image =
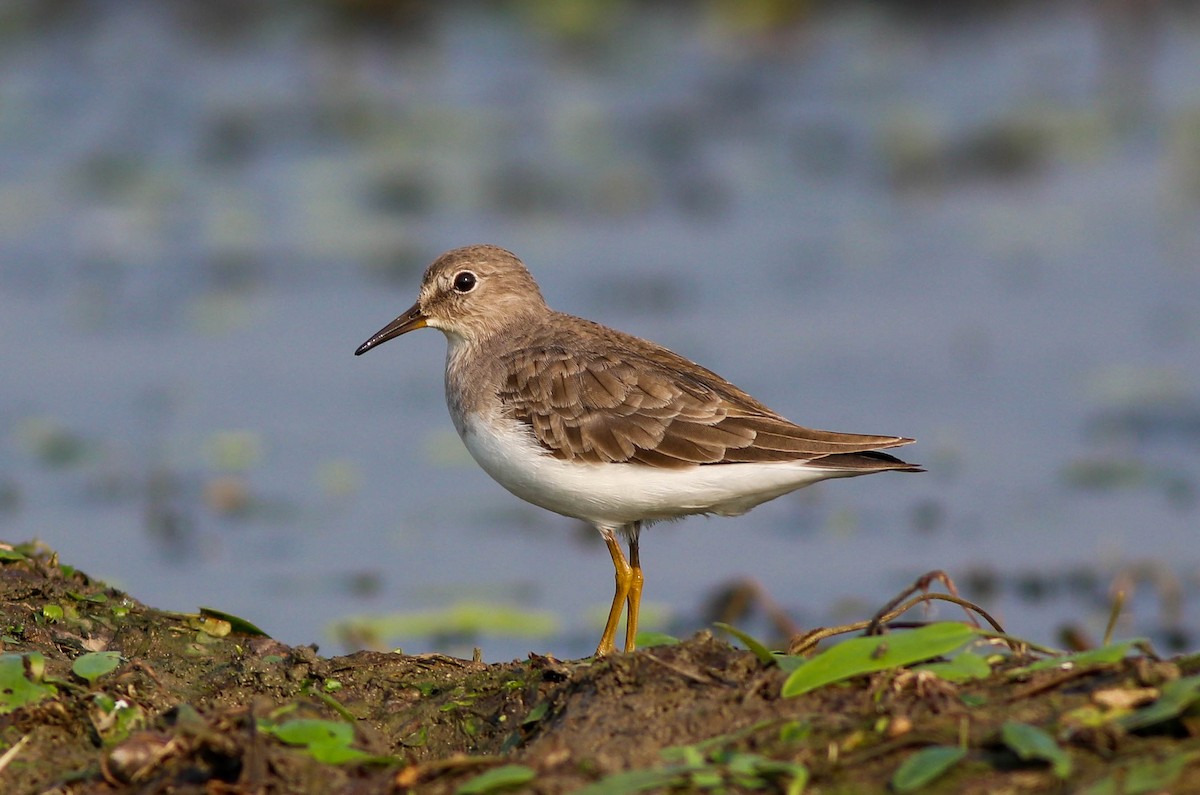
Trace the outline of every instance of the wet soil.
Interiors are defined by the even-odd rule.
[[[1200,659],[1131,657],[1117,663],[1008,675],[1020,661],[1003,662],[985,679],[960,684],[896,669],[786,699],[780,695],[786,673],[707,634],[598,661],[561,661],[535,655],[505,664],[486,664],[442,656],[364,652],[327,659],[311,647],[289,647],[222,619],[156,611],[58,561],[52,552],[0,559],[0,661],[21,655],[25,681],[50,687],[40,700],[16,703],[11,680],[0,682],[0,793],[454,793],[488,770],[510,782],[508,789],[476,782],[474,791],[571,792],[592,784],[604,792],[664,791],[799,792],[796,771],[805,766],[809,793],[889,792],[889,781],[908,757],[930,746],[962,747],[967,757],[922,792],[1199,792],[1200,721],[1187,712],[1136,732],[1110,721],[1078,717],[1101,714],[1116,692],[1153,702],[1164,683],[1200,671]],[[314,746],[287,744],[269,730],[285,722],[310,718],[346,725],[358,759],[338,763]],[[1013,719],[1045,729],[1070,756],[1073,768],[1064,781],[1046,761],[1020,759],[1000,738],[1002,725]],[[71,669],[81,655],[119,651],[114,670],[86,679]]]

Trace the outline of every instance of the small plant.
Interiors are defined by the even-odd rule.
[[[260,726],[261,730],[289,745],[302,746],[313,759],[324,764],[340,764],[358,762],[390,763],[394,761],[391,757],[378,757],[353,747],[354,727],[345,722],[320,719],[296,719],[277,724],[265,721]]]
[[[106,746],[113,746],[125,741],[133,731],[142,727],[146,721],[145,715],[140,707],[123,699],[116,699],[105,693],[96,693],[93,698],[92,708],[89,712],[89,716],[96,731]]]
[[[121,655],[113,650],[104,652],[90,652],[82,655],[75,660],[72,666],[72,673],[93,685],[98,678],[113,671],[120,665]]]
[[[819,654],[796,668],[784,683],[782,693],[783,697],[793,697],[825,685],[863,674],[909,665],[953,652],[971,640],[979,637],[980,630],[965,624],[956,622],[943,622],[925,626],[911,631],[855,638],[843,642]]]
[[[925,748],[909,757],[897,770],[891,780],[892,789],[898,793],[910,793],[921,789],[943,775],[960,762],[966,755],[966,750],[958,746],[933,746]]]
[[[536,772],[527,766],[512,764],[491,769],[472,778],[456,789],[456,795],[488,795],[522,786],[534,780]]]
[[[782,790],[789,795],[800,795],[809,781],[809,772],[806,766],[798,762],[772,759],[761,755],[733,749],[728,746],[747,735],[766,727],[768,722],[728,735],[722,735],[697,744],[666,749],[660,754],[668,764],[661,767],[626,771],[606,777],[579,790],[577,795],[622,795],[656,789],[679,788],[717,792],[728,791]]]
[[[0,714],[6,714],[24,706],[36,703],[57,693],[57,687],[44,681],[45,667],[45,658],[41,653],[33,652],[25,655],[15,654],[0,654]]]
[[[1069,753],[1065,750],[1045,731],[1035,726],[1014,721],[1007,721],[1002,728],[1001,733],[1004,743],[1023,760],[1037,759],[1048,762],[1052,765],[1054,774],[1059,778],[1065,780],[1071,775],[1072,761]]]

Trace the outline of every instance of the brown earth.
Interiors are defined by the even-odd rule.
[[[14,707],[12,681],[0,683],[0,793],[451,793],[486,771],[521,764],[511,791],[561,793],[596,783],[610,793],[642,791],[786,792],[799,763],[808,768],[810,793],[888,792],[888,782],[904,760],[929,745],[964,746],[966,759],[923,791],[965,793],[1088,792],[1200,792],[1200,722],[1185,714],[1136,733],[1110,722],[1080,723],[1076,715],[1100,709],[1117,692],[1152,703],[1164,683],[1200,670],[1200,658],[1159,661],[1143,655],[1111,664],[1041,671],[1015,678],[1006,675],[1019,661],[1003,662],[988,678],[959,685],[897,669],[785,699],[780,695],[785,673],[707,634],[598,661],[559,662],[545,657],[492,665],[435,655],[414,656],[369,652],[325,659],[310,647],[289,647],[228,622],[156,611],[59,562],[51,552],[0,562],[0,661],[22,655],[26,681],[54,686],[41,700]],[[267,730],[297,718],[317,718],[353,728],[352,747],[375,758],[336,764],[303,745],[287,745]],[[1046,729],[1070,755],[1074,771],[1063,781],[1045,761],[1023,761],[1000,740],[1000,726],[1013,719]],[[121,653],[114,670],[87,680],[72,671],[74,660],[96,650]],[[1139,790],[1161,768],[1161,787]]]

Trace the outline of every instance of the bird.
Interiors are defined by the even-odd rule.
[[[653,342],[548,307],[531,272],[514,253],[493,245],[471,245],[450,250],[433,261],[424,272],[416,302],[357,348],[359,356],[389,340],[426,326],[441,331],[446,338],[445,395],[451,419],[467,450],[486,473],[515,496],[553,512],[589,523],[600,533],[613,562],[616,588],[595,658],[615,653],[618,623],[625,614],[625,652],[634,652],[644,583],[639,546],[641,529],[653,523],[701,514],[738,516],[758,505],[819,481],[889,471],[924,471],[882,450],[910,444],[913,438],[822,431],[794,424],[716,373]],[[628,543],[627,558],[619,541]]]

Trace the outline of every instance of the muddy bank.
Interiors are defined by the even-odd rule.
[[[674,787],[693,791],[885,792],[908,781],[896,772],[924,751],[915,774],[933,772],[939,747],[947,769],[922,791],[966,793],[1072,791],[1117,792],[1200,791],[1200,716],[1195,715],[1200,658],[1158,660],[1137,651],[1118,661],[1057,665],[1013,675],[1028,659],[994,661],[981,677],[955,683],[933,674],[893,668],[787,699],[780,694],[788,673],[707,634],[597,662],[562,662],[536,655],[506,664],[368,652],[326,659],[310,647],[287,647],[227,618],[158,612],[39,551],[5,552],[0,568],[0,792],[56,793],[571,792],[590,785],[611,794]],[[1011,725],[1034,727],[1031,751],[1012,735]]]

